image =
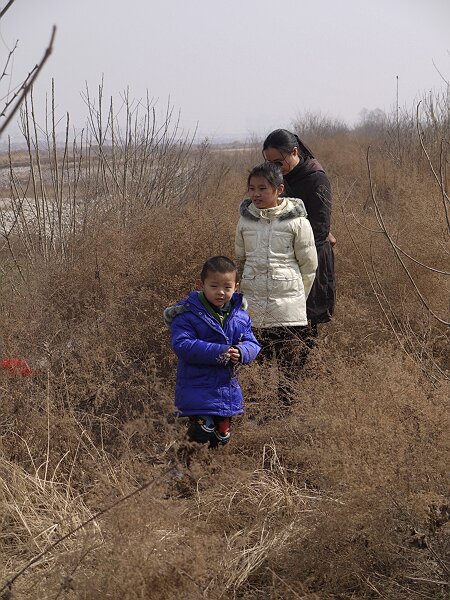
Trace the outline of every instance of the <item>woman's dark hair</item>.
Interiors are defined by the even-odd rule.
[[[210,273],[236,273],[236,281],[237,279],[237,268],[235,264],[232,260],[227,257],[223,256],[213,256],[206,260],[204,264],[201,271],[200,276],[201,281],[204,282]]]
[[[274,148],[285,153],[291,153],[296,146],[299,153],[305,160],[309,158],[314,158],[314,157],[311,151],[300,139],[297,135],[285,129],[278,129],[271,132],[266,138],[263,144],[263,151],[269,148]]]
[[[247,188],[250,184],[250,179],[254,176],[260,176],[265,178],[269,183],[271,185],[276,188],[283,183],[283,176],[281,170],[279,166],[273,163],[265,162],[254,167],[250,172],[247,181]]]

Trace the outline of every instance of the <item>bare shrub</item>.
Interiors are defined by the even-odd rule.
[[[341,120],[318,113],[308,111],[299,115],[293,120],[292,127],[298,133],[299,137],[308,143],[312,144],[317,141],[336,137],[337,136],[345,135],[348,131],[348,126]]]

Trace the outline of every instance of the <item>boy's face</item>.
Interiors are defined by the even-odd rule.
[[[209,272],[203,282],[199,281],[200,288],[204,293],[208,301],[215,306],[222,308],[231,298],[237,287],[236,276],[236,272],[223,273],[213,272]]]

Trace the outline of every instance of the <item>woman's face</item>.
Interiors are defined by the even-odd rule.
[[[279,195],[283,192],[284,188],[283,184],[277,187],[272,186],[265,177],[255,175],[250,178],[248,189],[249,196],[255,207],[261,210],[276,207],[278,204]]]
[[[290,154],[271,147],[269,147],[263,151],[264,159],[269,162],[276,164],[280,167],[283,175],[285,175],[290,172],[293,168],[299,164],[300,160],[297,147],[294,147]]]

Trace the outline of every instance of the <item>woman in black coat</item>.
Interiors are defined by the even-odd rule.
[[[314,338],[317,334],[317,324],[330,321],[334,311],[336,290],[333,247],[336,241],[330,233],[331,209],[332,200],[330,182],[322,167],[298,136],[284,129],[277,129],[268,135],[263,145],[263,155],[265,160],[279,165],[283,174],[285,187],[285,196],[300,198],[304,202],[313,231],[318,257],[318,265],[315,281],[307,300],[307,314],[311,327],[311,334]]]

